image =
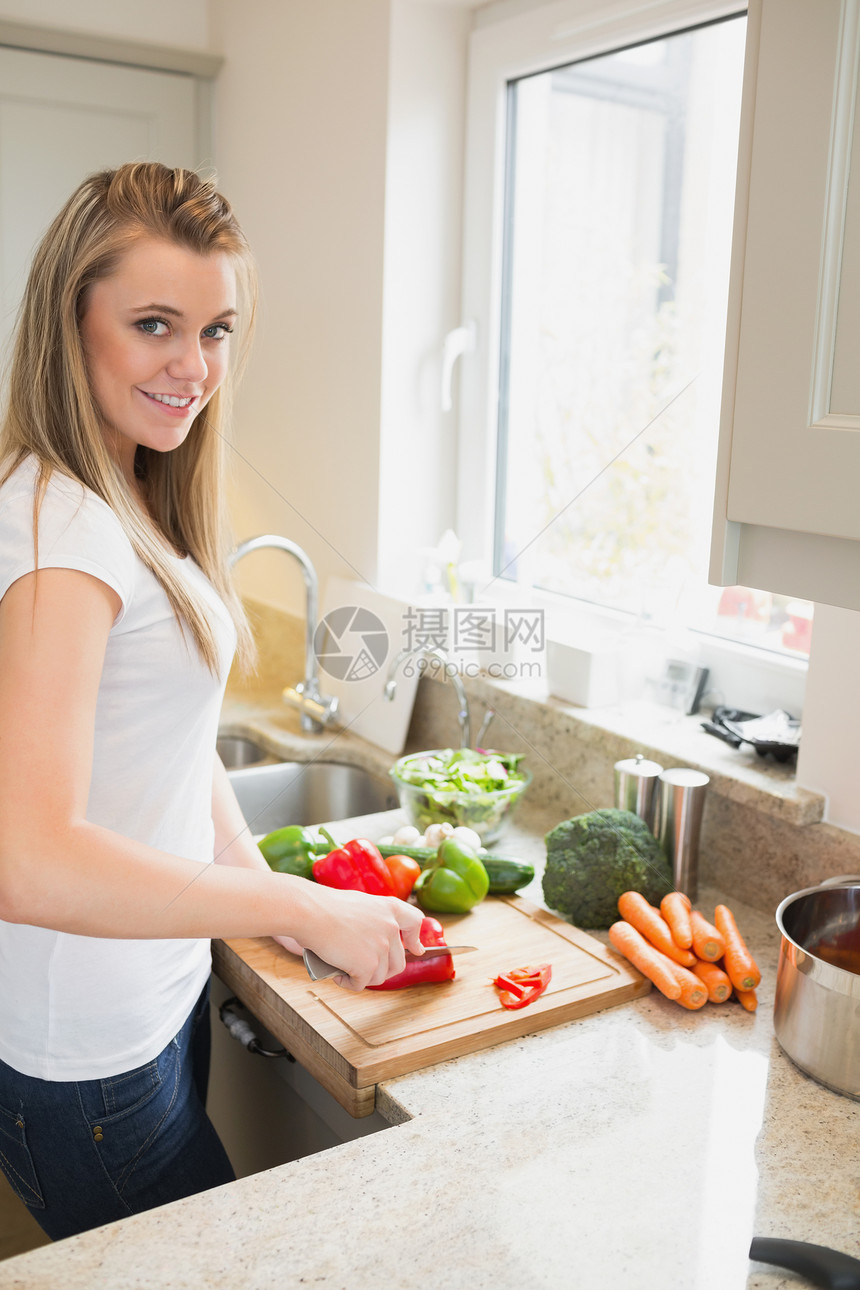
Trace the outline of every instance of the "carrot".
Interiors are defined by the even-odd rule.
[[[690,920],[690,902],[688,897],[681,892],[673,891],[664,897],[660,904],[660,912],[668,925],[675,944],[681,948],[689,950],[692,945],[692,930]]]
[[[726,905],[717,905],[715,912],[715,923],[725,942],[725,969],[736,989],[743,991],[753,990],[760,984],[761,974],[740,933],[733,915]]]
[[[708,1000],[708,992],[705,983],[693,972],[670,960],[671,969],[682,992],[676,1002],[691,1010],[696,1010],[704,1006]]]
[[[675,1000],[681,996],[681,988],[672,971],[672,963],[649,943],[638,931],[625,921],[621,920],[613,924],[609,930],[609,938],[614,947],[654,984],[666,997]]]
[[[757,998],[755,990],[748,991],[735,989],[735,994],[738,1000],[745,1009],[750,1012],[754,1012],[757,1008]]]
[[[720,932],[713,926],[696,910],[691,910],[690,914],[693,942],[693,950],[699,959],[712,962],[722,958],[725,951],[725,943]]]
[[[673,940],[669,926],[661,916],[640,893],[633,891],[623,892],[618,901],[618,909],[622,917],[651,942],[653,946],[665,955],[685,967],[692,967],[696,958],[690,951],[679,948]]]
[[[726,1001],[732,993],[732,983],[724,971],[715,963],[698,960],[692,970],[707,988],[709,1000],[713,1003],[721,1003]]]

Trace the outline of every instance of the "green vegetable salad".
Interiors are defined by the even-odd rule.
[[[519,766],[524,754],[485,752],[463,748],[437,750],[401,758],[392,769],[391,774],[398,786],[402,804],[408,811],[415,825],[422,829],[434,822],[449,822],[456,825],[466,825],[476,830],[484,841],[497,835],[505,818],[530,781],[530,774]]]

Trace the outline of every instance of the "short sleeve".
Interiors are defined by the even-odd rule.
[[[115,624],[121,621],[129,605],[134,584],[135,552],[116,516],[105,502],[76,481],[54,472],[45,490],[39,513],[38,568],[72,568],[90,574],[112,588],[122,601]],[[17,579],[34,570],[36,566],[33,536],[33,514],[36,466],[29,458],[0,488],[0,599]]]

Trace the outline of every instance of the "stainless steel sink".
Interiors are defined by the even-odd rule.
[[[267,751],[254,741],[245,736],[219,736],[216,742],[216,750],[224,765],[228,771],[235,768],[259,765],[271,759]]]
[[[309,763],[287,762],[229,770],[228,774],[240,805],[253,834],[261,835],[288,824],[311,825],[393,809],[398,806],[397,794],[387,781],[360,767],[332,762],[318,761]]]

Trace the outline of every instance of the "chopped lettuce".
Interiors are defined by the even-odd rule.
[[[522,782],[526,777],[517,769],[523,755],[492,752],[482,753],[466,748],[441,750],[431,755],[419,755],[404,759],[397,768],[397,774],[406,782],[429,791],[453,791],[475,795],[507,789]]]

